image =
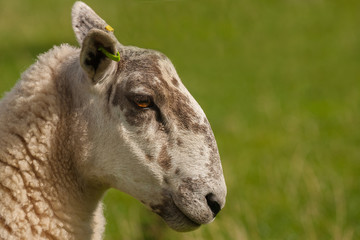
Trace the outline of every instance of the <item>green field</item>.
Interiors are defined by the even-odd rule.
[[[165,53],[174,63],[182,80],[206,112],[217,139],[228,188],[227,205],[214,222],[190,233],[177,233],[167,227],[160,218],[150,212],[135,199],[114,190],[109,191],[105,198],[106,207],[105,214],[108,220],[105,239],[152,239],[156,240],[179,239],[234,239],[238,240],[281,239],[334,239],[339,240],[360,239],[360,0],[199,0],[88,0],[89,4],[110,24],[115,28],[115,34],[123,44],[155,49]],[[0,0],[0,89],[1,95],[12,87],[23,71],[35,61],[37,55],[56,45],[63,43],[77,44],[71,28],[70,12],[73,1],[37,0]]]

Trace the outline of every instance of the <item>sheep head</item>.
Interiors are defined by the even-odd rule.
[[[91,148],[88,159],[84,163],[86,170],[85,174],[88,178],[127,193],[139,200],[150,209],[161,216],[174,230],[187,231],[212,221],[225,204],[226,188],[217,145],[209,123],[202,109],[182,83],[171,61],[164,55],[156,51],[121,45],[113,34],[113,29],[91,9],[82,2],[75,2],[72,15],[74,31],[81,48],[79,59],[82,73],[80,82],[85,86],[77,94],[81,95],[84,120],[87,124],[88,136],[91,142]]]

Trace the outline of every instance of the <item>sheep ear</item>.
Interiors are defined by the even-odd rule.
[[[112,34],[113,29],[101,18],[87,5],[81,1],[77,1],[73,6],[72,11],[72,26],[76,36],[78,43],[79,41],[80,47],[82,44],[84,39],[87,35],[90,30],[95,28],[101,30],[106,31],[110,34]]]
[[[116,68],[116,62],[120,61],[120,56],[118,51],[116,48],[117,40],[111,35],[101,30],[93,29],[88,32],[88,33],[84,39],[80,55],[80,62],[81,66],[87,74],[94,84],[100,82],[115,72]]]

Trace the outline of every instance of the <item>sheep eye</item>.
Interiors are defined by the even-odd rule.
[[[134,98],[134,102],[138,107],[143,108],[148,108],[152,106],[152,101],[150,97],[146,96],[135,96]]]

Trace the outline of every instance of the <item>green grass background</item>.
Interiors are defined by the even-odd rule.
[[[107,224],[105,239],[304,239],[360,239],[360,17],[360,1],[355,0],[130,0],[87,0],[89,4],[115,29],[116,36],[124,44],[159,50],[166,54],[174,63],[182,80],[206,112],[217,139],[228,188],[227,205],[214,222],[190,233],[177,233],[168,228],[159,217],[145,209],[139,202],[122,193],[112,190],[105,196]],[[70,11],[73,1],[35,0],[0,0],[0,90],[2,94],[11,88],[24,70],[35,61],[37,55],[62,42],[77,45],[71,27]]]

